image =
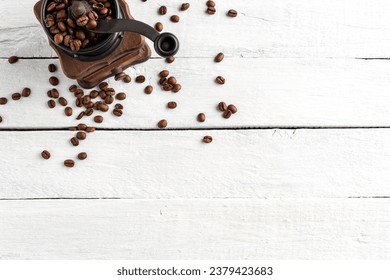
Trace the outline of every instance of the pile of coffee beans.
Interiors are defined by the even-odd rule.
[[[178,93],[182,88],[181,84],[178,83],[176,78],[173,76],[169,76],[169,74],[170,74],[168,70],[162,70],[159,74],[159,84],[164,91],[170,91],[174,93]]]
[[[53,37],[54,42],[59,45],[62,45],[70,49],[74,52],[78,52],[82,49],[96,44],[107,38],[107,35],[97,34],[90,31],[97,27],[97,20],[101,19],[112,20],[112,11],[111,6],[112,4],[110,0],[89,0],[88,5],[84,5],[82,2],[70,0],[53,0],[48,2],[46,9],[45,25],[49,32]],[[67,9],[74,3],[76,3],[71,12]]]
[[[207,10],[206,8],[206,13],[212,15],[213,15],[217,12],[216,7],[216,3],[214,1],[210,0],[206,2]],[[233,9],[230,9],[226,14],[227,16],[232,17],[237,17],[237,11]]]
[[[226,119],[228,119],[234,114],[238,112],[238,110],[235,105],[232,104],[228,105],[224,102],[220,102],[217,107],[219,111],[223,112],[222,116]]]

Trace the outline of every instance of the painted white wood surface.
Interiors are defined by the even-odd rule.
[[[226,200],[130,200],[80,201],[76,200],[56,201],[0,201],[0,241],[1,247],[0,258],[7,259],[179,259],[372,259],[388,259],[390,255],[390,205],[387,199],[341,199],[241,200],[232,199]]]
[[[142,3],[137,0],[128,1],[134,17],[153,25],[158,21],[163,22],[166,31],[172,31],[178,34],[182,44],[182,48],[178,57],[211,57],[221,50],[229,56],[270,57],[276,58],[285,57],[390,57],[390,51],[388,44],[390,37],[389,27],[390,2],[386,0],[309,0],[273,0],[217,1],[217,14],[213,16],[205,15],[205,0],[199,0],[189,1],[192,6],[187,12],[178,12],[182,0],[171,0],[149,1]],[[44,57],[55,55],[48,46],[43,32],[31,11],[36,0],[23,0],[15,1],[1,0],[2,6],[0,13],[0,42],[2,46],[0,50],[0,56],[6,57],[15,53],[21,56]],[[234,7],[239,13],[238,17],[233,19],[226,17],[225,12]],[[160,5],[168,6],[168,12],[166,16],[157,16],[157,10]],[[173,14],[179,14],[181,18],[180,24],[174,24],[169,21],[169,16]]]
[[[112,79],[108,81],[118,91],[125,91],[129,97],[122,103],[125,107],[124,114],[120,119],[107,112],[105,122],[99,127],[114,128],[155,128],[158,121],[166,117],[170,128],[262,127],[307,126],[390,126],[390,105],[390,63],[386,60],[312,59],[266,59],[230,58],[220,64],[214,63],[212,59],[191,59],[185,58],[167,66],[162,60],[151,60],[128,70],[133,77],[140,74],[147,75],[147,81],[143,84],[117,82]],[[5,106],[0,106],[0,113],[4,120],[0,128],[59,128],[75,125],[77,113],[82,111],[77,108],[73,117],[69,118],[65,116],[62,105],[52,110],[47,107],[47,90],[52,88],[47,79],[52,75],[47,70],[47,65],[54,60],[23,60],[11,66],[4,58],[0,63],[0,75],[4,81],[0,95],[8,97],[9,103]],[[156,86],[159,72],[167,67],[183,86],[183,90],[177,94],[164,92]],[[227,121],[216,108],[220,100],[238,106],[239,112]],[[60,71],[56,75],[62,80],[57,89],[74,105],[75,99],[68,89],[75,81],[67,79]],[[32,87],[32,97],[16,102],[11,100],[11,94],[21,90],[25,86]],[[219,73],[226,77],[227,83],[223,86],[217,85],[214,80]],[[200,124],[195,117],[201,112],[207,113],[207,122]],[[155,91],[150,95],[144,94],[143,89],[148,84],[154,85]],[[176,101],[179,107],[174,110],[167,109],[166,104],[170,101]],[[93,119],[87,117],[82,120],[90,123]]]
[[[372,196],[390,196],[390,179],[389,175],[390,163],[390,129],[367,130],[295,130],[203,131],[166,131],[162,132],[118,131],[106,131],[89,134],[87,139],[76,148],[69,143],[69,139],[74,136],[74,132],[55,131],[45,132],[1,132],[0,145],[0,177],[2,181],[0,188],[0,198],[110,198],[155,199],[214,198],[282,198],[295,197],[302,198],[325,197],[330,198]],[[68,158],[75,159],[78,152],[87,151],[90,157],[84,162],[77,161],[75,169],[68,169],[63,166],[63,161]],[[52,153],[52,157],[48,162],[40,158],[40,152],[46,148]],[[205,145],[201,141],[204,135],[212,135],[214,139],[213,144]]]

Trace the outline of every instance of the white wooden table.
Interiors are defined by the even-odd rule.
[[[184,90],[175,96],[156,89],[150,97],[141,91],[145,85],[120,83],[110,79],[115,88],[128,93],[123,118],[107,116],[100,128],[76,149],[67,142],[74,133],[65,129],[78,123],[74,118],[65,118],[62,108],[46,109],[49,72],[46,65],[59,63],[32,12],[34,0],[0,0],[0,96],[8,96],[28,85],[33,90],[30,98],[0,106],[0,114],[4,119],[0,126],[0,259],[7,259],[248,259],[357,259],[388,259],[390,255],[390,63],[390,2],[386,0],[275,0],[217,1],[218,14],[211,16],[204,14],[206,0],[193,0],[189,11],[180,13],[180,24],[170,24],[168,16],[157,16],[158,5],[167,5],[171,15],[183,1],[129,1],[134,17],[152,24],[162,20],[167,30],[179,35],[182,46],[175,63],[168,65],[155,55],[148,62],[128,69],[133,78],[139,74],[147,75],[147,83],[155,85],[158,71],[166,67],[181,81]],[[215,107],[220,101],[236,104],[240,112],[229,120],[223,119]],[[89,159],[71,170],[62,165],[64,159],[76,156],[79,151],[88,151]],[[67,97],[67,87],[75,82],[58,73],[61,83],[58,89]],[[162,131],[154,129],[161,118],[168,119],[169,129]],[[44,162],[39,156],[43,148],[52,151],[52,159]],[[220,64],[214,64],[213,57],[222,50],[227,58]],[[224,12],[233,7],[239,12],[237,19],[227,18]],[[213,81],[218,74],[226,77],[227,84],[219,87]],[[6,58],[15,54],[22,58],[17,64],[9,65]],[[180,104],[176,110],[168,111],[165,106],[172,99]],[[196,122],[196,114],[205,112],[208,120],[202,124]],[[204,135],[213,135],[214,143],[206,145],[200,142]]]

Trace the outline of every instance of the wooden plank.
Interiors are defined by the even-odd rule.
[[[279,58],[288,57],[390,57],[388,22],[388,16],[390,12],[390,3],[386,0],[331,0],[327,1],[319,0],[283,0],[261,1],[255,0],[237,1],[229,0],[217,2],[217,14],[213,16],[205,15],[205,0],[191,1],[191,9],[186,12],[178,12],[182,0],[162,0],[143,3],[139,1],[130,1],[131,10],[135,17],[150,24],[160,21],[165,25],[165,30],[173,32],[179,36],[182,46],[179,57],[211,57],[220,51],[224,51],[228,56],[265,57]],[[47,43],[47,39],[32,12],[32,8],[36,0],[25,0],[23,1],[3,1],[0,13],[0,56],[6,57],[13,54],[29,57],[40,57],[55,56]],[[160,5],[168,5],[168,12],[166,16],[157,16],[157,10]],[[236,8],[239,13],[237,18],[229,18],[224,14],[231,8]],[[169,16],[173,14],[180,14],[181,20],[179,24],[174,24],[169,21]]]
[[[390,196],[390,177],[388,171],[390,167],[390,130],[385,129],[359,130],[295,130],[191,131],[114,131],[103,131],[90,134],[87,139],[76,148],[70,144],[69,139],[74,136],[74,132],[55,131],[39,132],[0,132],[0,198],[7,199],[40,198],[125,198],[140,199],[161,198],[172,199],[195,198],[285,198]],[[63,161],[68,158],[75,159],[78,153],[83,151],[89,153],[89,157],[85,162],[76,161],[76,168],[70,169],[63,167]],[[48,162],[41,159],[40,154],[45,148],[52,153],[52,157]],[[211,135],[215,139],[209,146],[200,142],[204,135]]]
[[[128,95],[128,99],[121,103],[125,106],[124,115],[120,118],[115,117],[110,113],[105,114],[106,118],[101,127],[112,128],[156,128],[156,123],[165,117],[169,122],[169,128],[267,127],[304,126],[388,126],[390,111],[389,79],[390,63],[383,60],[317,59],[241,59],[237,58],[226,60],[222,65],[215,65],[211,59],[184,59],[167,67],[183,86],[183,90],[179,94],[168,93],[157,87],[158,72],[166,67],[161,60],[151,60],[128,70],[133,78],[139,74],[146,74],[147,82],[141,85],[136,83],[126,84],[109,79],[109,83],[118,91],[125,91]],[[58,72],[61,83],[57,88],[64,97],[68,98],[75,110],[75,114],[71,119],[64,115],[63,107],[58,106],[52,111],[47,106],[47,90],[52,88],[47,81],[51,74],[47,71],[47,65],[56,60],[21,60],[18,64],[10,65],[4,60],[0,60],[0,75],[4,81],[0,95],[8,97],[11,101],[5,106],[0,106],[0,114],[3,118],[0,128],[59,128],[74,125],[76,116],[81,110],[74,105],[75,99],[69,92],[68,87],[75,82],[68,79]],[[236,104],[240,111],[227,121],[215,107],[220,101]],[[30,86],[32,90],[32,97],[16,102],[12,101],[10,97],[13,92],[21,91],[24,86]],[[218,75],[226,76],[225,86],[218,86],[213,79]],[[156,87],[152,95],[143,94],[143,89],[148,83]],[[199,112],[207,113],[207,121],[201,124],[195,119]],[[170,101],[177,101],[178,109],[168,110],[165,105]],[[91,122],[93,118],[87,118],[82,121]]]
[[[348,199],[278,200],[213,200],[111,200],[7,201],[0,201],[0,227],[1,259],[388,259],[390,255],[390,239],[388,233],[390,229],[390,205],[388,199]]]

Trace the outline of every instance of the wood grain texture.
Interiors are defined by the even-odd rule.
[[[211,57],[220,51],[224,51],[228,56],[267,57],[279,58],[288,57],[390,57],[389,41],[390,37],[388,17],[390,13],[390,3],[386,0],[332,0],[328,1],[318,0],[276,0],[260,1],[256,0],[236,1],[217,1],[217,14],[213,16],[205,15],[205,0],[190,1],[192,7],[186,12],[178,12],[182,0],[174,0],[148,1],[144,3],[133,0],[128,2],[135,18],[153,25],[159,20],[163,23],[166,31],[170,31],[178,34],[182,47],[178,57]],[[49,47],[43,31],[34,17],[32,12],[32,8],[36,0],[24,0],[22,1],[2,1],[2,8],[0,12],[0,56],[6,57],[13,54],[28,57],[41,57],[56,56]],[[168,5],[168,15],[159,17],[157,10],[160,5]],[[239,12],[238,17],[233,19],[226,16],[226,12],[233,7]],[[173,14],[180,14],[181,20],[179,24],[174,24],[169,21],[169,16]]]
[[[388,199],[362,199],[264,200],[150,200],[60,201],[0,201],[0,229],[1,259],[203,259],[388,259],[390,255],[390,239],[388,233],[390,229],[390,205]]]
[[[182,59],[167,67],[162,60],[152,60],[127,70],[133,77],[142,74],[147,76],[147,81],[142,85],[134,83],[128,84],[110,79],[109,83],[118,91],[127,92],[127,101],[121,102],[125,107],[123,118],[118,118],[109,113],[101,127],[110,128],[155,128],[158,121],[164,118],[168,120],[170,128],[204,128],[318,126],[389,126],[390,105],[388,106],[390,82],[390,63],[384,60],[314,59],[255,59],[231,58],[218,65],[211,59]],[[8,97],[11,101],[5,106],[0,106],[0,114],[3,118],[0,128],[60,128],[74,125],[76,116],[81,110],[76,108],[74,117],[69,118],[65,116],[62,106],[58,106],[53,110],[48,109],[46,91],[51,88],[47,79],[52,75],[47,70],[47,65],[57,60],[22,60],[17,64],[11,65],[5,60],[0,60],[0,75],[4,81],[0,95]],[[156,86],[159,71],[168,68],[183,86],[183,90],[177,94],[164,92]],[[226,121],[216,107],[220,101],[235,104],[240,111],[230,119]],[[75,99],[67,89],[74,81],[67,79],[62,73],[57,72],[61,82],[58,88],[62,96],[66,97],[74,107]],[[24,86],[32,87],[32,97],[16,102],[9,98],[13,92],[21,91]],[[214,80],[217,75],[223,75],[227,81],[224,86],[217,85]],[[195,118],[201,111],[207,115],[207,121],[201,125]],[[145,86],[150,84],[156,88],[152,95],[146,95],[143,91]],[[177,101],[178,109],[168,110],[165,105],[170,101]],[[82,121],[91,122],[91,118],[86,118]]]
[[[198,198],[286,198],[297,197],[302,198],[325,197],[329,198],[370,196],[390,196],[389,184],[390,130],[295,130],[201,131],[163,131],[159,132],[121,131],[112,132],[104,131],[92,134],[76,148],[70,145],[69,139],[74,136],[74,132],[53,131],[47,132],[2,132],[0,140],[0,198],[6,199],[39,198],[125,198],[148,199],[162,198],[171,199]],[[63,166],[64,159],[75,159],[78,153],[83,151],[88,152],[89,158],[84,162],[77,161],[75,169],[68,169]],[[46,148],[52,153],[52,157],[48,162],[40,158],[40,152]],[[214,139],[212,144],[206,145],[200,142],[204,135],[211,135]]]

